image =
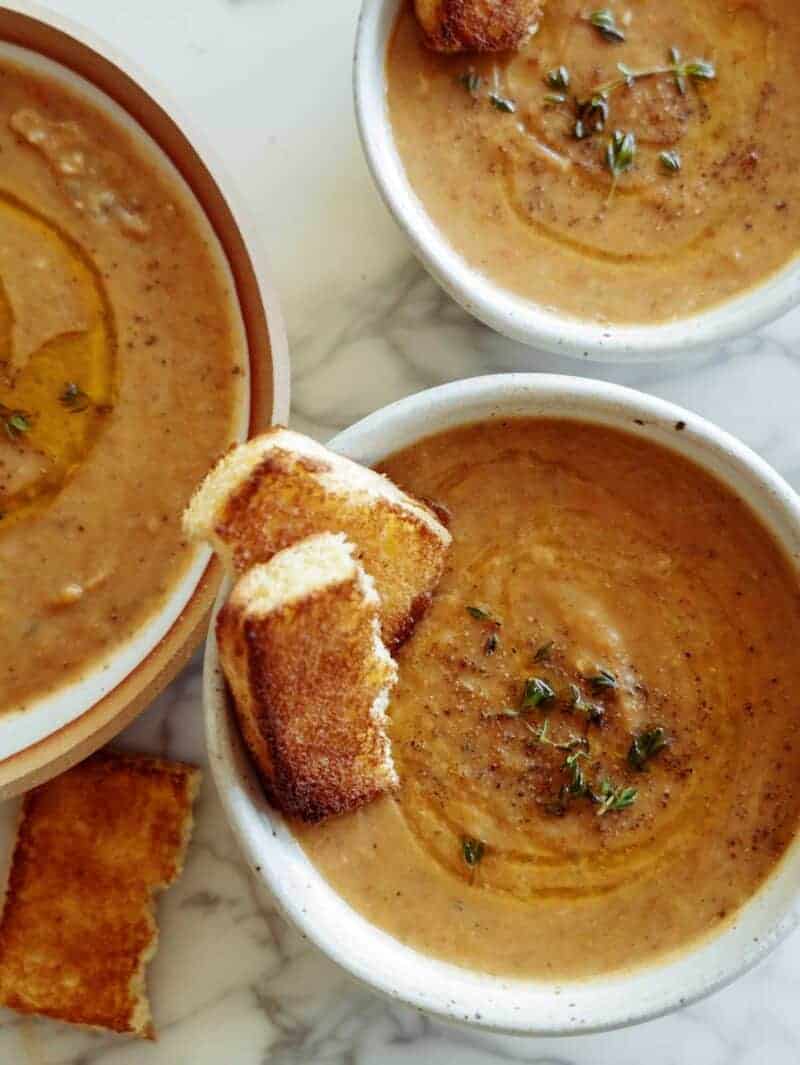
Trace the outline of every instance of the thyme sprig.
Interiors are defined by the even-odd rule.
[[[603,131],[609,118],[610,108],[609,99],[620,88],[632,88],[638,80],[662,76],[673,77],[680,93],[685,96],[690,82],[709,81],[716,78],[716,68],[712,61],[699,58],[684,61],[679,50],[673,46],[669,51],[670,62],[664,65],[635,70],[622,63],[616,64],[620,76],[594,87],[585,98],[576,99],[576,120],[573,133],[578,140]]]
[[[580,749],[588,752],[589,741],[584,737],[571,734],[567,741],[559,742],[552,739],[549,732],[549,718],[546,718],[542,725],[538,728],[526,722],[526,726],[533,735],[536,743],[551,747],[555,749],[570,752]]]
[[[601,782],[597,793],[594,797],[599,804],[597,815],[603,816],[610,812],[622,810],[632,805],[636,800],[638,793],[637,789],[626,786],[617,786],[606,776]]]

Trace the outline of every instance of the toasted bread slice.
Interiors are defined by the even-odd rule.
[[[543,0],[415,0],[416,13],[429,47],[437,51],[446,53],[469,52],[498,52],[517,50],[535,30],[542,14]]]
[[[197,490],[184,516],[184,527],[189,538],[209,541],[234,573],[243,573],[254,564],[267,561],[278,551],[318,532],[344,532],[356,547],[366,570],[375,580],[381,599],[382,636],[392,650],[406,638],[427,606],[442,573],[451,536],[428,507],[409,496],[380,474],[338,455],[309,438],[279,427],[249,442],[235,448],[222,458]]]
[[[385,711],[398,673],[380,637],[379,600],[373,582],[355,558],[353,548],[342,534],[325,533],[308,538],[276,554],[268,563],[253,567],[238,581],[216,624],[221,665],[232,693],[242,732],[258,769],[268,797],[280,810],[309,822],[357,808],[398,783],[385,728]]]
[[[156,949],[158,935],[153,913],[153,894],[171,884],[180,873],[192,825],[192,804],[199,782],[199,771],[185,765],[142,756],[101,753],[28,794],[25,798],[0,930],[0,1003],[18,1011],[41,1014],[58,1020],[152,1038],[153,1030],[145,987],[145,968]]]

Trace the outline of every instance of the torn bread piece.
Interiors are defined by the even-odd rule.
[[[344,532],[355,546],[367,572],[374,578],[380,596],[383,638],[392,650],[408,636],[427,606],[443,571],[451,535],[429,508],[374,471],[338,455],[306,436],[278,427],[234,449],[221,459],[198,489],[184,515],[184,529],[191,539],[209,541],[234,573],[243,573],[254,564],[267,561],[278,551],[318,532]]]
[[[398,670],[380,638],[379,596],[344,535],[327,533],[310,537],[276,554],[269,563],[255,566],[239,579],[217,619],[217,639],[222,669],[230,687],[242,733],[258,769],[268,798],[282,811],[310,822],[357,808],[398,783],[386,729],[386,710]]]
[[[103,752],[29,793],[24,800],[0,930],[0,1005],[68,1022],[150,1038],[154,1035],[145,985],[145,967],[156,951],[158,935],[152,897],[179,877],[192,826],[192,805],[199,783],[199,772],[190,766],[143,756]]]
[[[517,50],[536,30],[543,11],[543,0],[415,0],[416,14],[428,45],[433,50],[446,53],[471,52],[497,52]]]

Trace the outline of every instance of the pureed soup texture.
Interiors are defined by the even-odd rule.
[[[209,226],[164,162],[100,108],[48,77],[2,61],[0,65],[0,509],[0,712],[24,708],[32,699],[78,677],[87,665],[109,652],[152,615],[193,557],[181,534],[179,517],[196,483],[235,436],[235,416],[244,378],[244,339],[233,295]]]
[[[678,455],[626,433],[577,422],[523,419],[473,425],[433,436],[392,457],[381,468],[403,487],[448,509],[454,541],[446,572],[430,610],[397,656],[401,676],[390,705],[390,734],[401,785],[397,794],[320,826],[295,829],[310,857],[340,893],[370,920],[421,951],[479,970],[522,977],[581,978],[650,961],[722,926],[765,880],[795,835],[800,817],[800,702],[800,585],[785,556],[755,515],[722,484]]]
[[[796,107],[800,70],[800,7],[795,0],[644,0],[600,5],[599,13],[580,0],[550,0],[537,31],[516,54],[442,56],[426,48],[410,0],[402,10],[388,53],[388,103],[394,137],[410,183],[434,222],[465,260],[503,287],[537,303],[578,318],[604,322],[657,322],[691,314],[741,294],[788,263],[800,251],[800,110]]]

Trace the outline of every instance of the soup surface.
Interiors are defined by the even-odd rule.
[[[526,419],[478,424],[431,437],[388,460],[382,468],[403,487],[448,508],[454,541],[448,567],[430,610],[398,656],[400,679],[390,707],[390,731],[401,790],[355,813],[296,831],[310,857],[338,891],[369,920],[423,951],[478,970],[520,976],[579,978],[640,964],[690,943],[728,920],[772,871],[796,832],[800,810],[800,709],[796,681],[800,665],[800,585],[782,552],[750,510],[723,485],[673,453],[624,433],[574,422]]]
[[[576,317],[601,322],[653,322],[690,314],[740,294],[784,266],[800,249],[800,112],[795,105],[800,73],[800,8],[794,0],[642,0],[607,4],[622,40],[610,40],[588,21],[583,0],[561,0],[547,4],[539,30],[518,53],[496,56],[443,56],[426,49],[409,0],[401,13],[388,54],[388,103],[395,140],[409,180],[433,221],[468,262],[502,286],[540,304]],[[616,156],[614,179],[607,151],[613,132],[634,134],[634,152]],[[578,104],[604,98],[578,115]],[[696,73],[676,76],[674,65]]]
[[[0,712],[22,709],[33,699],[78,676],[88,663],[109,652],[148,619],[185,570],[193,554],[181,538],[180,514],[193,488],[219,453],[232,441],[244,374],[244,339],[230,281],[207,223],[165,162],[106,112],[47,76],[3,61],[0,65],[0,468]]]

